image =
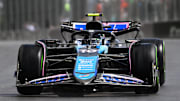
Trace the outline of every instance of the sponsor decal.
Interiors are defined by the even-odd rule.
[[[129,22],[109,22],[107,23],[103,23],[103,26],[111,26],[111,28],[104,28],[104,30],[108,31],[112,31],[113,30],[118,31],[129,28]],[[76,30],[86,30],[86,23],[80,23],[76,22],[78,23],[74,22],[73,23],[73,28]]]
[[[99,56],[89,56],[91,57],[78,56],[77,58],[75,67],[74,72],[74,76],[78,79],[83,80],[87,80],[93,78],[96,74],[97,71],[96,68],[98,57]]]
[[[103,79],[103,82],[113,83],[128,84],[140,84],[144,83],[144,81],[134,77],[126,76],[128,75],[123,75],[109,74],[103,74],[100,78],[102,81]]]
[[[73,23],[73,28],[76,30],[86,30],[86,23]]]

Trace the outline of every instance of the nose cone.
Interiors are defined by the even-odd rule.
[[[90,57],[82,56],[78,56],[76,62],[75,68],[74,71],[74,75],[76,79],[76,80],[85,85],[89,84],[95,77],[97,73],[97,64],[98,56],[88,56]]]
[[[76,80],[80,82],[81,84],[86,85],[90,83],[94,78],[96,74],[94,73],[87,73],[83,74],[79,73],[75,73],[75,76]]]

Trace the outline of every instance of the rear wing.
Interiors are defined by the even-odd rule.
[[[104,28],[104,31],[118,31],[122,30],[127,29],[130,27],[132,22],[128,21],[124,22],[111,22],[105,21],[107,22],[102,22],[103,27],[106,26],[110,26],[110,28]],[[73,21],[69,22],[64,22],[63,25],[67,25],[75,30],[86,30],[86,26],[87,22],[80,22],[76,21]]]
[[[139,29],[141,26],[142,25],[138,22],[134,21],[135,22],[131,21],[113,21],[115,22],[111,21],[102,21],[103,29],[105,31],[111,31],[109,32],[113,31],[115,35],[120,35],[130,32],[135,31],[139,31]],[[87,22],[75,21],[71,21],[69,22],[64,22],[62,26],[61,24],[61,31],[74,32],[79,31],[86,30],[86,26]],[[109,28],[105,27],[107,26],[111,26]]]
[[[105,32],[106,31],[118,31],[126,29],[128,29],[131,22],[102,22],[103,26],[110,26],[110,28],[103,28]],[[72,26],[73,29],[78,30],[86,30],[86,22],[71,22]]]

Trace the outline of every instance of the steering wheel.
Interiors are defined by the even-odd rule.
[[[90,35],[91,34],[87,31],[78,31],[80,32],[75,32],[71,35],[71,39],[70,42],[72,42],[77,39],[74,37],[77,35],[84,36],[84,39],[88,39]]]
[[[99,38],[99,35],[105,35],[105,37],[111,37],[110,42],[113,42],[115,39],[115,35],[113,33],[105,31],[100,31],[102,30],[98,31],[95,31],[92,36],[94,38]]]

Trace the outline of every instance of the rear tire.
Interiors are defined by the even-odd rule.
[[[41,59],[43,55],[42,48],[38,46],[34,45],[22,45],[19,49],[18,57],[17,74],[17,84],[23,84],[31,80],[36,79],[42,77],[41,63]],[[25,87],[17,86],[17,90],[20,94],[29,95],[40,94],[42,90],[42,87]]]

